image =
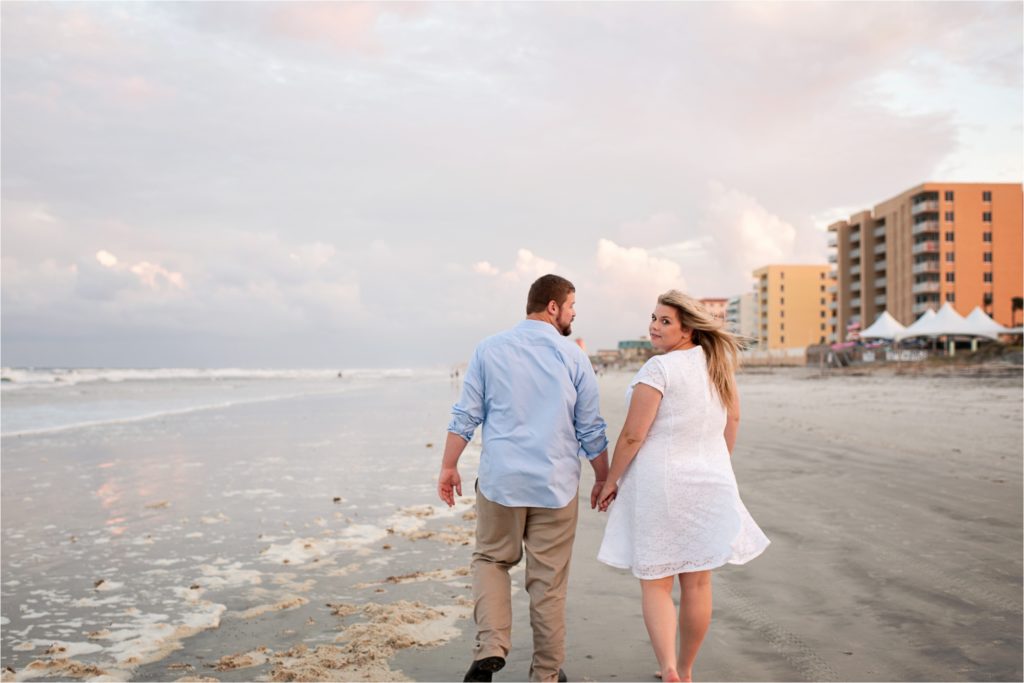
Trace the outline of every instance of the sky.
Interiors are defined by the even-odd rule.
[[[828,224],[927,181],[1020,182],[1023,175],[1022,3],[862,3],[3,3],[0,7],[0,255],[2,259],[0,351],[3,366],[110,367],[443,367],[466,360],[477,342],[521,320],[529,283],[548,271],[567,276],[578,288],[575,332],[591,352],[643,334],[657,294],[674,287],[699,297],[731,297],[750,290],[752,269],[771,263],[825,263]]]

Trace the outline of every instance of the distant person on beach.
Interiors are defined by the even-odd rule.
[[[673,289],[659,297],[648,328],[652,346],[663,354],[653,357],[640,369],[627,390],[628,413],[615,447],[611,470],[599,497],[600,510],[611,509],[598,559],[611,566],[628,569],[640,580],[644,620],[664,681],[692,681],[692,667],[711,620],[712,606],[711,570],[727,564],[744,564],[760,554],[770,543],[741,502],[730,458],[737,438],[740,408],[735,378],[739,345],[734,336],[696,300]],[[681,602],[677,616],[672,595],[676,575],[681,586]],[[676,649],[677,625],[681,637],[678,655]]]
[[[530,286],[525,319],[509,330],[485,339],[476,347],[465,373],[461,397],[453,407],[438,484],[438,495],[449,507],[463,490],[456,464],[478,425],[483,424],[483,448],[478,472],[476,538],[472,567],[477,634],[472,663],[464,681],[491,681],[493,673],[503,668],[510,649],[512,620],[510,571],[526,555],[526,586],[529,596],[534,648],[529,678],[533,681],[565,680],[565,608],[570,558],[577,525],[581,456],[588,458],[597,479],[589,499],[594,509],[608,473],[606,424],[600,414],[598,388],[591,363],[582,348],[567,339],[575,316],[575,289],[571,282],[556,275],[544,275]]]

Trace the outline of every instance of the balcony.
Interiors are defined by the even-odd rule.
[[[829,302],[828,307],[829,309],[833,311],[837,310],[838,305],[837,301],[834,300]]]
[[[879,260],[874,262],[874,269],[876,273],[881,272],[885,272],[887,267],[887,261],[883,259],[884,260]]]
[[[880,307],[884,308],[886,301],[886,295],[882,294],[883,295],[877,295],[874,300],[875,307]]]
[[[914,224],[912,228],[912,235],[915,236],[927,234],[938,234],[940,230],[940,226],[938,220],[928,220]]]
[[[836,248],[838,245],[836,237],[833,235],[828,238],[827,245],[830,248]]]
[[[856,297],[851,300],[851,307],[855,309],[859,309],[861,306],[861,299],[860,297]]]
[[[917,316],[923,313],[927,310],[937,310],[938,306],[938,299],[923,302],[915,303],[912,308],[912,313]]]
[[[886,225],[883,224],[874,228],[873,234],[875,238],[884,238],[886,234]]]
[[[850,287],[851,291],[855,292],[859,292],[861,289],[861,280],[857,280],[852,283]]]
[[[886,288],[887,284],[887,277],[879,277],[874,280],[874,285],[876,289],[882,289]]]
[[[849,255],[851,259],[860,259],[861,251],[859,247],[855,248],[850,251]]]
[[[827,287],[827,293],[832,294],[836,294],[838,291],[838,287],[836,284],[832,284]]]
[[[920,294],[933,293],[938,294],[940,290],[940,282],[937,280],[925,280],[927,281],[917,282],[912,286],[912,294]]]
[[[912,269],[912,273],[916,275],[924,273],[939,273],[941,269],[940,261],[936,260],[926,260],[913,264]]]
[[[838,322],[837,317],[833,316],[828,319],[828,324],[832,326],[836,326]]]
[[[939,242],[936,240],[928,240],[914,244],[912,248],[912,254],[916,255],[928,253],[933,253],[938,254],[940,249]]]
[[[852,276],[856,276],[860,274],[861,272],[861,267],[858,263],[857,265],[853,265],[850,269],[850,273]]]
[[[887,245],[883,242],[875,245],[874,250],[875,255],[885,254],[887,251]]]
[[[833,252],[829,254],[827,258],[828,262],[833,264],[837,263],[837,254]]]
[[[912,205],[912,215],[916,215],[923,212],[932,211],[939,211],[939,203],[937,199],[933,200],[929,200],[917,202]]]

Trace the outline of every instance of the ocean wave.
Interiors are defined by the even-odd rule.
[[[344,369],[311,369],[179,368],[127,369],[95,368],[23,368],[5,367],[0,370],[3,390],[9,390],[27,387],[49,387],[58,388],[93,382],[104,382],[194,380],[222,381],[227,380],[299,380],[382,379],[442,376],[448,371],[439,369],[386,368],[370,369],[361,368]]]
[[[5,438],[9,437],[32,436],[92,427],[125,424],[206,411],[224,409],[240,405],[270,402],[319,395],[332,395],[336,391],[325,391],[303,392],[269,396],[264,396],[215,402],[182,407],[171,408],[141,413],[125,415],[115,415],[93,419],[4,431],[0,435]],[[338,392],[345,392],[344,388],[339,387]]]

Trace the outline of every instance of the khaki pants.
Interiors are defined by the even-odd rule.
[[[520,561],[525,545],[526,561],[526,588],[530,598],[530,620],[533,632],[534,651],[530,672],[530,681],[555,681],[565,656],[565,608],[569,566],[578,517],[578,504],[576,496],[565,508],[506,507],[485,499],[477,487],[477,512],[476,545],[472,562],[473,587],[475,604],[474,615],[478,630],[474,660],[492,656],[507,658],[511,645],[512,618],[510,569]]]

